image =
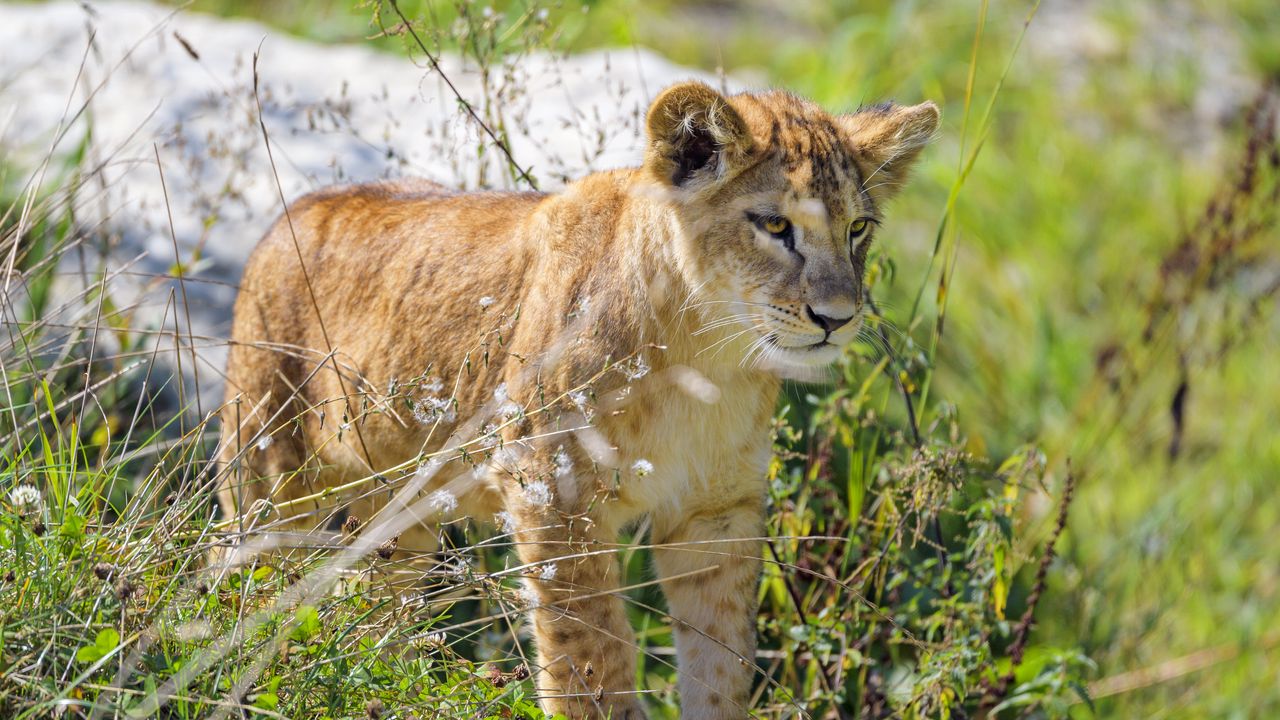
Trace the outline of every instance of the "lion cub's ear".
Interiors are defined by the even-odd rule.
[[[904,106],[888,103],[861,109],[855,113],[842,115],[838,119],[858,157],[863,160],[864,179],[869,191],[883,199],[896,194],[918,154],[931,139],[938,126],[940,112],[934,103],[927,102],[912,106]]]
[[[648,148],[645,167],[656,180],[676,187],[696,189],[725,179],[752,148],[752,139],[745,122],[720,93],[701,82],[686,82],[666,89],[655,99],[647,114]]]

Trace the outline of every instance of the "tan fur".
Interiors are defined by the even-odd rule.
[[[528,564],[544,708],[576,717],[640,718],[644,714],[633,688],[636,648],[621,597],[615,544],[620,530],[648,516],[658,571],[675,625],[683,715],[690,718],[745,718],[753,679],[756,606],[771,418],[782,376],[816,380],[859,330],[863,310],[862,273],[870,233],[851,244],[846,231],[857,218],[875,218],[938,123],[934,105],[882,106],[839,117],[781,91],[725,97],[697,82],[662,92],[648,114],[649,147],[643,168],[593,174],[555,194],[457,193],[420,181],[330,189],[301,198],[263,239],[247,265],[236,308],[225,415],[223,508],[251,525],[311,529],[329,522],[340,504],[365,521],[392,511],[414,513],[398,543],[402,554],[432,547],[430,521],[510,513],[520,561]],[[788,218],[794,251],[747,216],[763,212]],[[458,446],[483,434],[485,425],[500,425],[501,442],[472,443],[459,461]],[[346,483],[349,493],[301,503],[295,500]],[[828,336],[810,313],[848,321]],[[442,467],[421,462],[444,449],[452,460]],[[388,498],[407,486],[412,494],[386,508]]]

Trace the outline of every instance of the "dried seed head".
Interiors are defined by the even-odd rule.
[[[380,545],[376,551],[378,557],[384,560],[389,560],[397,549],[399,536],[398,535],[389,539]]]
[[[122,578],[116,587],[116,596],[122,602],[128,601],[138,593],[139,588],[135,585],[127,578]]]
[[[375,698],[375,699],[369,701],[366,706],[366,716],[372,720],[377,720],[382,717],[385,708],[381,700]]]
[[[518,665],[513,674],[515,680],[522,681],[530,677],[530,672],[528,666],[524,664]]]
[[[360,528],[361,524],[359,518],[353,515],[349,515],[342,525],[342,533],[349,535],[354,534]]]
[[[16,578],[14,571],[11,569],[7,570],[4,576],[4,581],[7,583],[13,582]]]
[[[493,686],[498,688],[502,688],[506,686],[508,682],[507,676],[495,665],[488,665],[488,679]]]
[[[116,569],[111,564],[104,562],[100,562],[95,565],[93,569],[94,575],[100,580],[107,580],[113,573]]]
[[[31,530],[34,535],[38,537],[42,536],[46,533],[47,528],[43,521],[36,519],[31,527]]]

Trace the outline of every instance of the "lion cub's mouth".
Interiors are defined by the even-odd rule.
[[[783,345],[779,340],[776,334],[770,333],[766,338],[766,344],[770,347],[776,350],[795,352],[800,352],[811,351],[831,347],[837,347],[826,338],[816,342],[800,345]]]

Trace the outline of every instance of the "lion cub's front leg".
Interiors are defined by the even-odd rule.
[[[508,490],[508,511],[513,515],[519,557],[529,568],[527,583],[540,671],[536,682],[543,709],[552,714],[561,713],[572,719],[644,720],[645,715],[634,687],[636,645],[619,590],[621,571],[615,551],[616,534],[582,515],[575,516],[559,507],[564,501],[553,486],[536,479],[519,486],[513,480]]]
[[[656,516],[654,526],[655,558],[672,618],[678,654],[678,681],[682,717],[710,720],[748,717],[755,662],[757,597],[764,529],[763,488],[756,482],[734,493],[689,504],[686,514],[664,521]]]

